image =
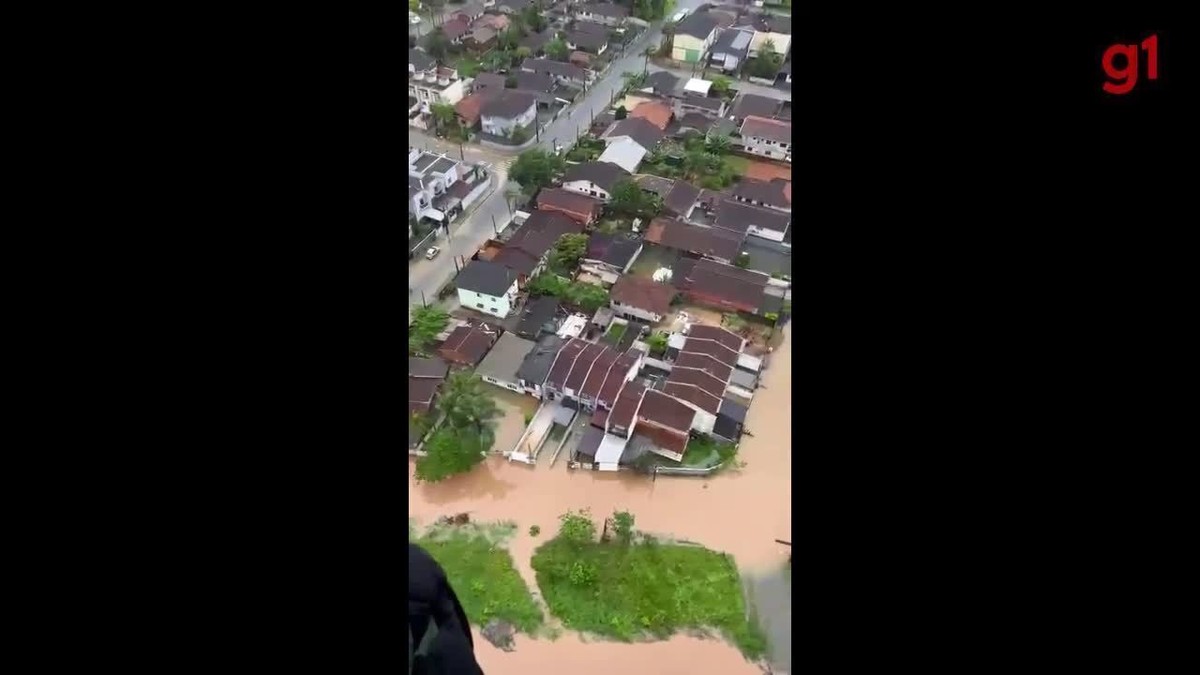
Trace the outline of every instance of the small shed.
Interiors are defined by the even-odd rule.
[[[613,312],[611,308],[607,306],[603,306],[597,310],[592,320],[595,327],[601,330],[606,329],[613,319]]]

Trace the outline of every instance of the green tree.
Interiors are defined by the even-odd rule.
[[[762,44],[759,49],[757,58],[751,61],[748,67],[749,74],[753,76],[768,79],[773,79],[777,75],[782,63],[782,57],[774,51],[774,42],[768,38]]]
[[[508,51],[515,50],[518,45],[519,39],[519,33],[516,25],[511,25],[508,29],[501,31],[497,40],[497,46],[500,51]]]
[[[668,341],[667,333],[661,332],[653,334],[646,339],[646,343],[650,348],[651,354],[660,355],[666,352]]]
[[[661,211],[662,205],[661,198],[642,189],[630,179],[622,179],[614,185],[608,207],[611,212],[619,216],[631,218],[641,218],[647,221],[653,218]]]
[[[629,71],[621,73],[621,76],[626,82],[625,90],[627,91],[642,88],[645,84],[647,76],[646,72],[634,72]]]
[[[535,4],[525,8],[521,13],[521,17],[524,23],[530,30],[540,33],[547,25],[547,19],[540,13],[539,9]]]
[[[493,399],[484,389],[485,384],[472,373],[467,371],[459,371],[452,374],[443,384],[437,403],[437,408],[445,417],[447,425],[454,429],[471,431],[483,437],[489,435],[491,430],[490,425],[500,412]]]
[[[484,71],[494,72],[506,67],[511,63],[511,56],[506,52],[497,49],[490,52],[481,60],[481,66]]]
[[[444,330],[449,321],[449,315],[445,310],[437,306],[416,308],[412,314],[412,322],[409,328],[409,347],[410,353],[419,354],[428,354],[436,336]]]
[[[520,184],[510,178],[505,189],[505,196],[509,206],[509,211],[515,211],[519,206],[523,206],[530,196]]]
[[[437,129],[445,133],[456,130],[459,124],[457,114],[453,105],[441,103],[435,103],[430,106],[430,111]]]
[[[411,12],[417,12],[420,8],[420,0],[409,0],[409,8]]]
[[[521,154],[511,167],[509,173],[510,180],[514,180],[531,191],[549,185],[557,175],[561,174],[565,167],[563,159],[543,150],[531,150]]]
[[[734,261],[734,265],[739,268],[744,269],[748,268],[750,261],[749,254],[745,252],[740,252]]]
[[[444,426],[432,435],[424,446],[425,456],[419,458],[416,463],[415,476],[420,481],[436,482],[456,474],[467,472],[483,461],[490,446],[490,437],[486,437],[471,431],[463,431]]]
[[[717,75],[712,77],[711,84],[711,91],[719,96],[723,98],[727,97],[732,91],[732,80],[727,77]]]
[[[426,37],[425,49],[431,56],[441,62],[446,56],[450,43],[441,27],[437,27]]]
[[[575,544],[586,544],[596,541],[596,528],[587,508],[576,512],[568,512],[560,516],[561,523],[559,537],[568,542]]]
[[[705,149],[711,154],[720,157],[728,154],[731,144],[731,140],[729,136],[714,134],[705,138]]]
[[[564,41],[558,37],[545,44],[544,50],[547,56],[551,59],[559,61],[566,61],[569,53],[569,49]]]
[[[618,541],[626,545],[631,543],[634,531],[635,517],[627,511],[614,511],[612,520],[613,524],[613,528]]]
[[[655,55],[656,51],[653,46],[648,46],[643,50],[642,54],[644,57],[644,68],[643,73],[648,75],[648,62],[651,57]]]
[[[683,160],[683,167],[685,174],[693,178],[699,177],[707,173],[711,164],[711,158],[707,153],[702,150],[690,150],[685,153]]]
[[[576,267],[581,257],[587,252],[588,236],[584,234],[565,234],[558,239],[550,253],[548,263],[550,269],[560,274],[567,274]]]
[[[532,56],[532,50],[529,48],[524,46],[520,46],[515,49],[514,56],[514,65],[519,65],[519,63]]]
[[[569,284],[566,296],[568,302],[589,313],[594,312],[609,303],[609,293],[602,288],[588,283],[576,282]]]
[[[626,108],[622,105],[617,108],[614,115],[614,120],[621,120],[626,119],[628,113]]]

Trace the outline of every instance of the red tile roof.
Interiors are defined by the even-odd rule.
[[[646,389],[646,385],[637,380],[633,380],[625,384],[618,397],[617,401],[609,415],[608,428],[610,432],[616,432],[627,433],[632,426],[634,417],[643,394]]]
[[[669,313],[671,302],[677,293],[676,289],[668,283],[656,282],[650,279],[628,275],[621,275],[610,291],[610,297],[613,301],[657,314],[662,315]]]
[[[455,105],[455,111],[461,117],[468,127],[472,127],[479,122],[480,116],[480,109],[486,98],[485,92],[476,92],[465,97]]]
[[[678,366],[672,369],[671,374],[666,381],[667,384],[677,384],[695,386],[718,398],[723,397],[725,391],[726,383],[704,370]]]
[[[713,340],[736,352],[741,350],[744,340],[742,337],[722,327],[700,324],[694,324],[689,327],[687,334],[689,338],[706,339]]]
[[[702,370],[722,381],[728,382],[731,376],[732,370],[731,366],[712,356],[705,354],[685,351],[680,353],[674,364],[674,368],[689,368]]]
[[[590,372],[580,390],[579,397],[595,400],[609,374],[610,370],[620,355],[616,350],[610,348],[602,352],[593,365]]]
[[[667,429],[673,429],[686,435],[692,427],[696,411],[668,395],[658,391],[652,390],[646,392],[638,412],[638,418],[650,422]]]
[[[561,389],[569,374],[576,358],[589,344],[585,341],[578,338],[572,338],[559,352],[545,382],[545,386]]]
[[[564,388],[573,390],[578,395],[594,364],[599,356],[606,351],[607,346],[596,343],[592,343],[587,346],[576,359],[574,364],[565,382]]]
[[[602,206],[601,202],[586,196],[566,190],[555,188],[544,188],[538,193],[537,204],[537,210],[556,211],[568,216],[585,225],[592,223],[599,216]]]
[[[687,384],[675,383],[664,384],[664,392],[681,400],[689,402],[698,408],[715,415],[718,411],[722,399],[711,394],[698,387]]]
[[[618,357],[611,369],[597,396],[597,401],[605,407],[611,408],[617,400],[619,392],[625,381],[624,378],[638,358],[627,353]]]
[[[669,124],[672,115],[672,111],[670,107],[663,103],[657,102],[648,102],[640,104],[629,113],[629,117],[644,119],[652,124],[661,130],[665,130]]]

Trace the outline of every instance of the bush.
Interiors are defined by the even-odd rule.
[[[628,112],[626,108],[622,105],[616,109],[614,116],[614,120],[621,120],[626,119]]]
[[[443,300],[455,294],[457,289],[453,282],[449,282],[437,292],[437,296],[439,300]]]
[[[540,533],[540,526],[535,524],[529,527],[529,533],[531,537],[537,537]]]
[[[592,521],[589,510],[585,509],[577,512],[569,512],[560,516],[561,525],[558,539],[575,544],[590,543],[596,541],[596,527]]]

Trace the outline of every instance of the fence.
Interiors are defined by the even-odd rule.
[[[672,467],[656,466],[653,473],[655,480],[658,474],[667,475],[704,476],[710,475],[724,466],[724,462],[712,467],[705,468],[689,467]]]

